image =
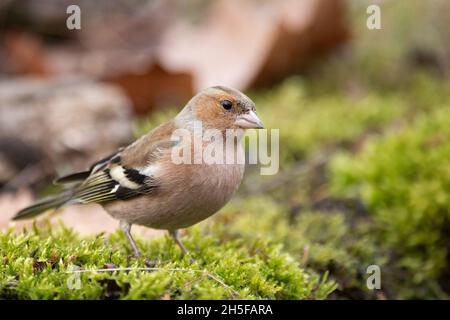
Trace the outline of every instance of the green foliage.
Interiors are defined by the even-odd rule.
[[[371,94],[358,98],[340,94],[313,96],[307,95],[307,89],[300,78],[294,78],[284,82],[281,86],[269,91],[256,99],[258,110],[267,128],[280,128],[280,156],[283,162],[287,163],[305,158],[327,146],[343,144],[352,141],[368,130],[374,130],[398,117],[403,114],[406,108],[405,104],[399,96],[393,94],[384,96]]]
[[[189,257],[182,257],[179,250],[168,236],[152,241],[137,241],[146,259],[162,261],[156,270],[143,270],[71,273],[70,270],[97,270],[113,266],[119,268],[136,268],[144,266],[144,259],[131,259],[126,238],[120,233],[115,233],[108,237],[101,235],[83,238],[63,227],[54,229],[50,227],[46,230],[34,230],[15,235],[12,230],[0,234],[0,298],[39,299],[323,299],[334,290],[334,283],[311,275],[299,268],[292,258],[266,242],[254,239],[247,242],[234,239],[220,240],[212,234],[206,234],[198,228],[194,228],[183,240],[190,251],[194,262],[190,263]],[[76,286],[79,275],[80,287]]]
[[[450,252],[448,230],[450,219],[450,116],[447,105],[429,114],[421,114],[411,127],[397,129],[381,137],[375,138],[366,144],[363,151],[359,155],[340,154],[335,156],[331,165],[333,188],[337,194],[349,196],[361,196],[368,205],[376,220],[382,245],[394,253],[393,262],[399,273],[403,273],[403,277],[395,276],[396,281],[401,281],[406,277],[410,283],[407,289],[402,285],[397,294],[402,297],[414,297],[443,296],[442,287],[447,283],[441,279],[448,269]]]
[[[368,233],[369,227],[368,222],[363,218],[355,216],[351,213],[340,210],[330,211],[315,211],[307,208],[293,215],[291,208],[265,196],[255,196],[250,198],[242,199],[233,202],[224,209],[224,213],[213,218],[213,226],[221,226],[219,230],[227,237],[237,236],[247,242],[259,235],[271,242],[282,244],[284,249],[298,262],[300,266],[313,274],[329,274],[338,284],[337,295],[349,298],[365,297],[363,298],[373,297],[373,293],[366,288],[364,277],[367,266],[376,262],[382,266],[385,261],[377,252],[374,239]],[[258,218],[254,218],[257,211]]]

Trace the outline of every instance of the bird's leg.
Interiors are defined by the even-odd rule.
[[[134,257],[139,258],[140,257],[140,253],[134,240],[132,237],[130,230],[131,230],[131,226],[132,225],[127,222],[122,220],[121,222],[120,220],[120,226],[123,231],[126,235],[129,242],[134,252]],[[153,260],[145,260],[145,263],[147,267],[154,267],[158,265],[158,262]]]
[[[169,233],[173,238],[177,244],[180,248],[183,254],[184,255],[185,255],[189,252],[188,251],[181,241],[179,235],[179,230],[177,229],[173,230],[169,230]]]
[[[134,256],[137,257],[141,256],[140,255],[140,253],[134,240],[130,232],[131,228],[131,224],[123,220],[120,221],[120,226],[123,231],[127,237],[128,240],[134,252]]]

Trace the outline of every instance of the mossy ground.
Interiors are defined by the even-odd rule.
[[[260,117],[268,128],[280,128],[280,172],[274,176],[260,176],[255,168],[249,166],[246,179],[235,198],[217,215],[188,230],[183,239],[195,262],[191,265],[188,258],[182,258],[178,249],[168,237],[148,241],[137,239],[146,258],[165,261],[157,271],[88,272],[80,274],[81,286],[79,290],[68,289],[67,282],[74,275],[66,273],[69,268],[98,269],[112,264],[117,267],[142,267],[145,261],[132,259],[125,237],[118,232],[112,235],[83,238],[60,226],[54,226],[46,230],[31,230],[23,234],[2,233],[0,237],[0,298],[88,298],[97,299],[120,298],[200,299],[241,298],[259,299],[384,298],[448,298],[450,294],[450,250],[449,241],[450,219],[450,104],[450,80],[437,68],[448,28],[429,29],[440,12],[448,12],[448,3],[438,0],[432,8],[420,0],[382,3],[383,31],[368,31],[365,27],[365,10],[369,1],[351,1],[355,34],[351,58],[344,53],[330,59],[305,77],[294,77],[273,88],[249,94],[255,99]],[[374,264],[380,266],[382,274],[381,290],[369,290],[366,285],[367,267]],[[436,64],[418,65],[413,59],[418,44],[435,55]],[[138,124],[138,134],[174,114],[174,110]],[[207,270],[214,278],[203,272],[170,271],[175,268]]]
[[[109,236],[80,237],[62,226],[50,227],[44,230],[34,229],[16,236],[12,230],[0,236],[0,298],[37,299],[250,299],[323,299],[335,289],[335,282],[311,274],[299,268],[298,264],[287,254],[280,252],[280,248],[269,244],[265,241],[256,239],[252,241],[228,237],[219,230],[203,230],[195,227],[183,239],[191,253],[184,258],[169,236],[151,241],[138,241],[144,258],[137,259],[132,256],[125,238],[120,231]],[[159,262],[157,266],[148,268],[145,263],[146,259]]]

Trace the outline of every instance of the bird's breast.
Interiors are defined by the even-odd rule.
[[[175,229],[188,227],[205,219],[220,210],[230,199],[240,184],[244,173],[244,164],[176,164],[171,161],[164,161],[152,165],[147,171],[153,173],[158,185],[155,193],[129,200],[111,204],[106,209],[113,216],[120,219],[125,219],[129,222],[159,229]]]

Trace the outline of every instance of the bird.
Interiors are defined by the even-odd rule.
[[[173,161],[174,147],[178,150],[193,150],[192,143],[199,142],[202,147],[209,144],[194,130],[199,122],[203,128],[215,130],[224,136],[229,131],[236,133],[232,146],[232,160],[244,153],[241,141],[245,129],[260,129],[265,128],[256,113],[255,104],[248,96],[236,89],[224,86],[213,86],[202,90],[188,101],[184,107],[175,117],[151,130],[126,147],[119,148],[116,152],[93,164],[88,170],[74,173],[56,179],[53,183],[63,185],[63,190],[53,195],[48,196],[21,210],[12,219],[17,220],[32,218],[49,210],[54,210],[71,205],[96,203],[101,205],[109,215],[118,220],[120,228],[124,232],[133,251],[135,257],[140,257],[140,252],[131,234],[131,225],[139,225],[155,229],[167,230],[184,255],[189,252],[181,241],[179,230],[201,222],[216,213],[230,200],[242,181],[245,164],[237,161],[222,163],[177,163]],[[180,131],[192,134],[190,139],[173,139],[174,133]]]

